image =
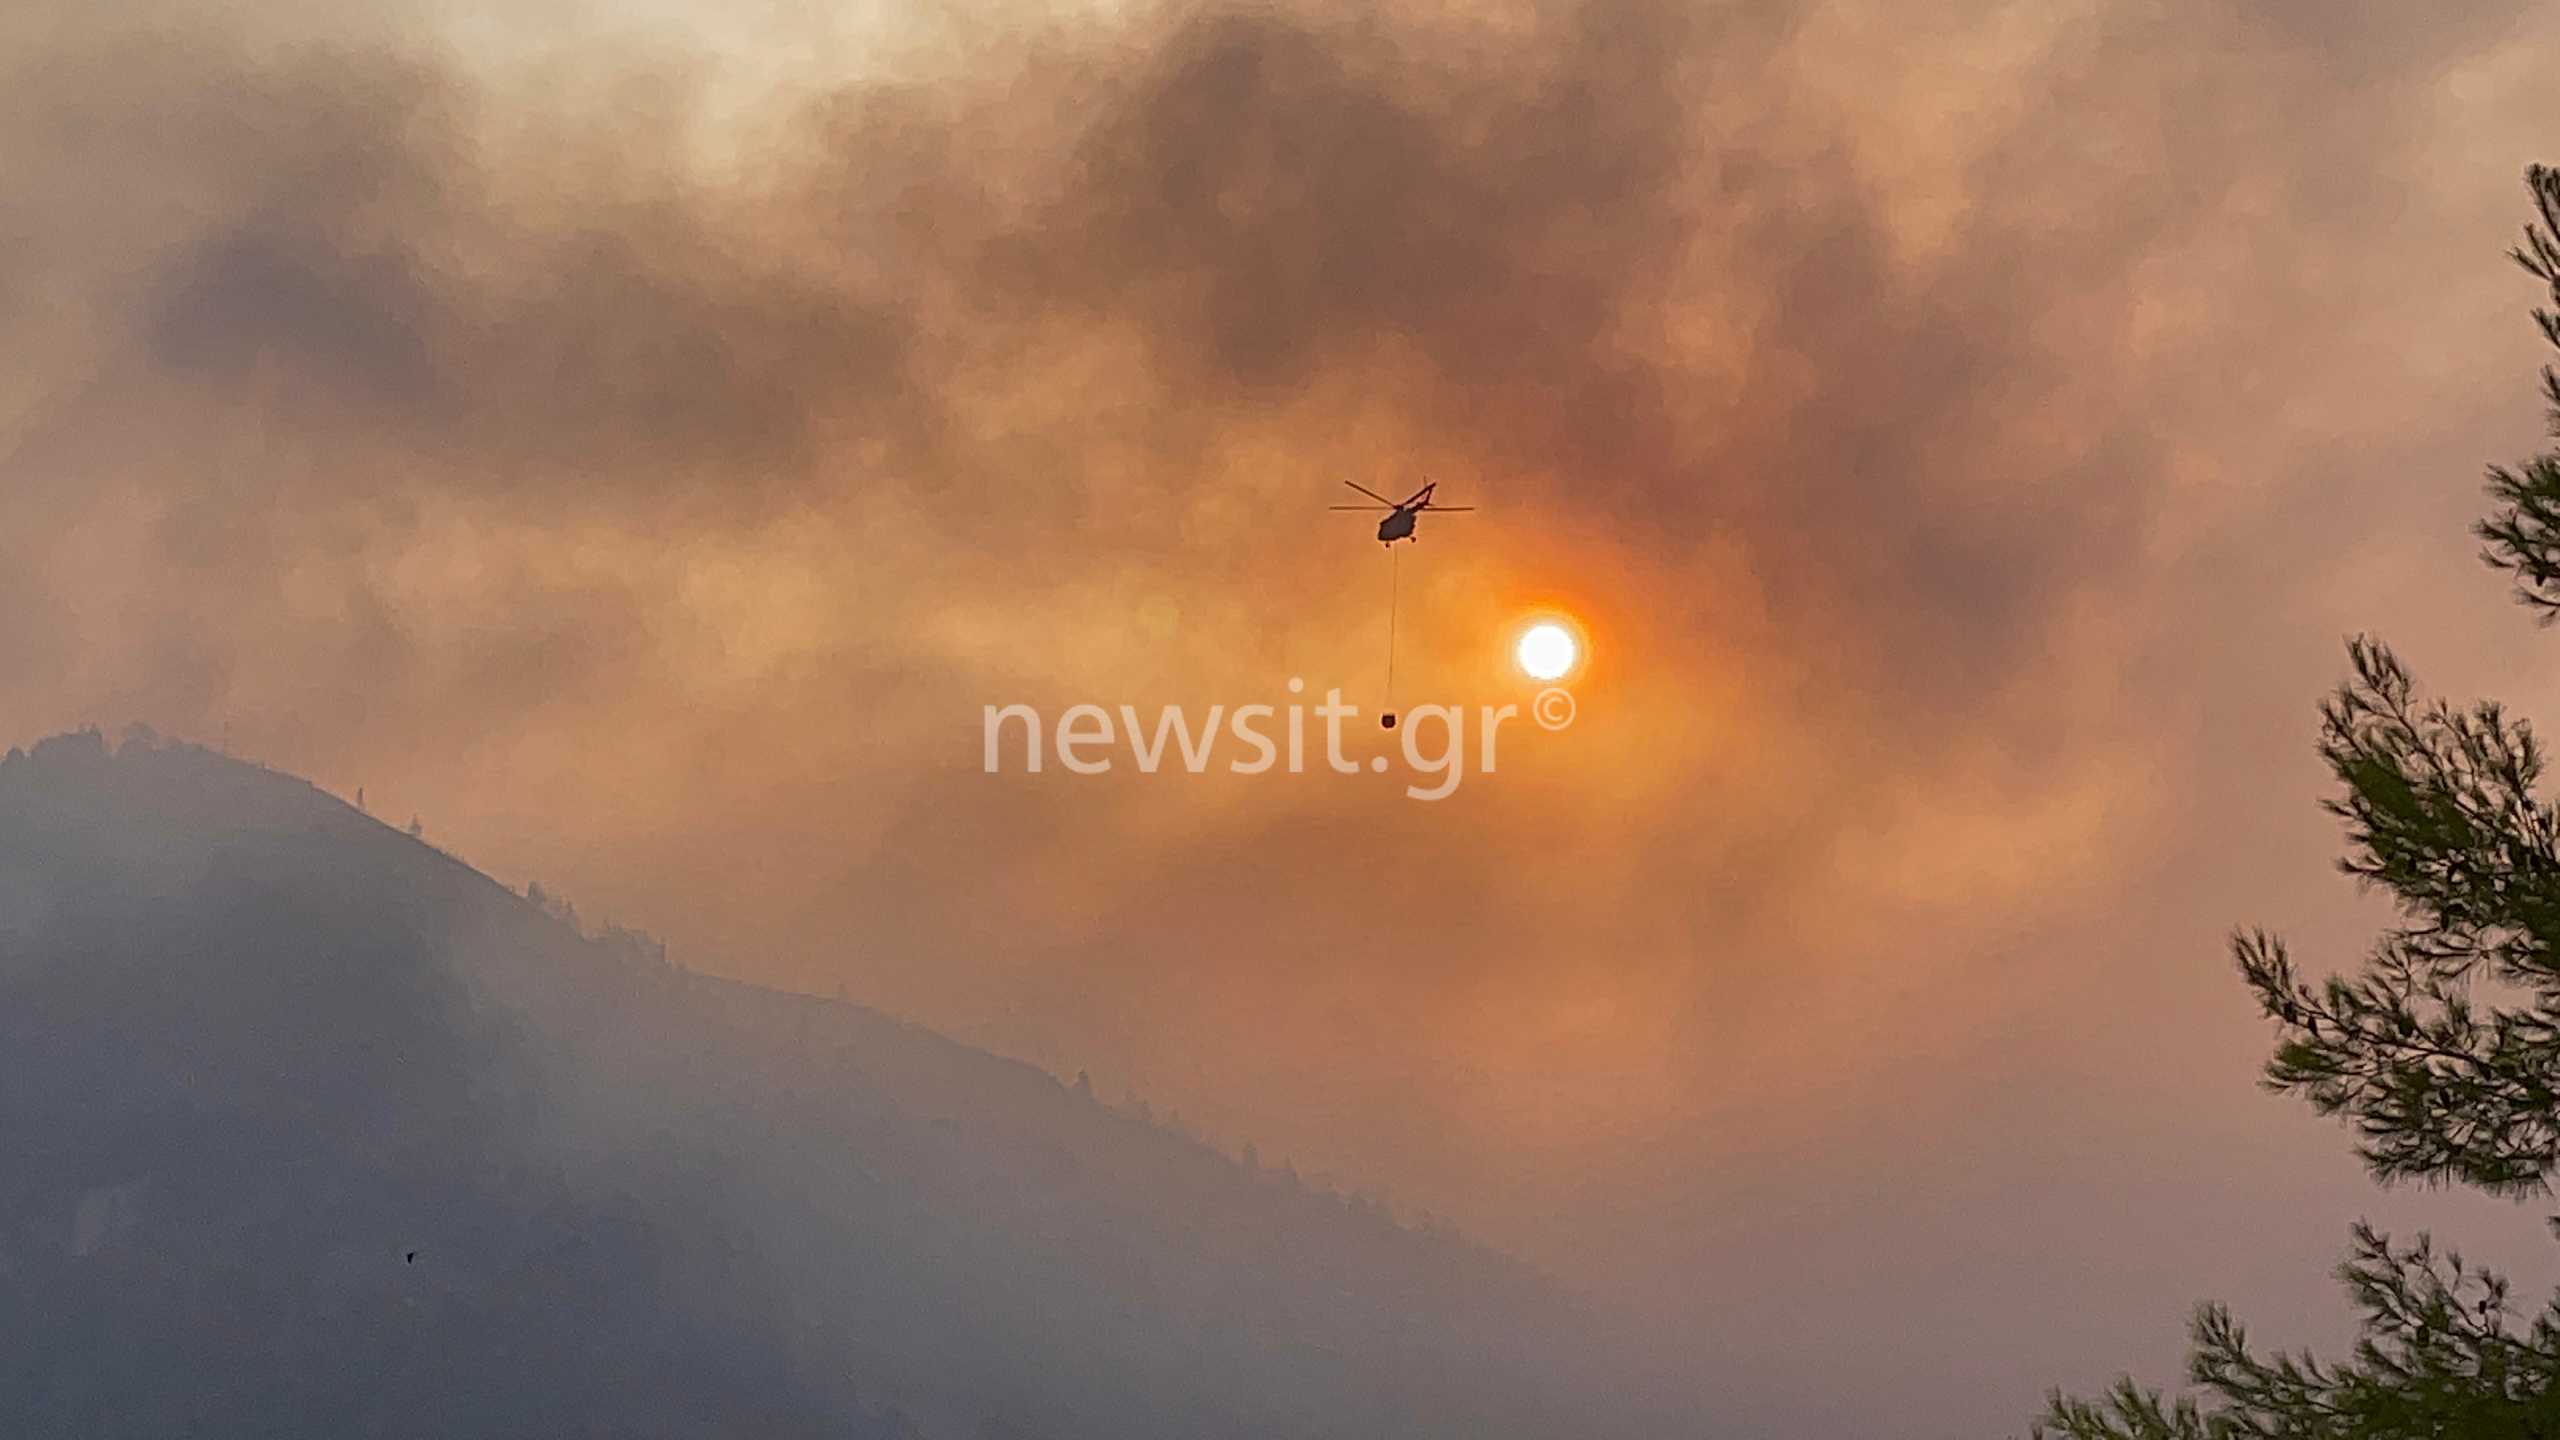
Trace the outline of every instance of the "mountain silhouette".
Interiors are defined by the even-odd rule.
[[[0,1431],[12,1435],[821,1436],[972,1440],[1132,1440],[1648,1434],[1611,1395],[1585,1323],[1555,1286],[1489,1250],[1233,1159],[1037,1071],[859,1007],[694,975],[631,932],[598,935],[296,778],[147,735],[112,747],[92,730],[0,760],[0,1204]]]

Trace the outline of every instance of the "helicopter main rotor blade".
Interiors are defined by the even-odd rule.
[[[1342,482],[1350,488],[1391,509],[1396,508],[1396,502],[1347,480]]]
[[[1472,511],[1478,508],[1473,506],[1443,506],[1432,502],[1420,508],[1431,513],[1450,513]]]
[[[1337,505],[1324,508],[1331,511],[1344,512],[1377,513],[1384,511],[1391,511],[1393,507],[1385,506]]]

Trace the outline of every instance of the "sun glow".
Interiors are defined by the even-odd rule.
[[[1559,680],[1573,669],[1578,659],[1578,642],[1569,627],[1553,621],[1540,621],[1523,631],[1515,647],[1515,659],[1521,670],[1532,679],[1547,681]]]

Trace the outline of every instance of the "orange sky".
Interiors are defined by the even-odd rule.
[[[1648,1314],[1741,1418],[1847,1428],[1906,1403],[1966,1434],[2133,1363],[2168,1379],[2189,1304],[2227,1297],[2284,1340],[2335,1333],[2325,1273],[2366,1193],[2340,1135],[2250,1088],[2264,1039],[2220,953],[2231,925],[2264,922],[2343,959],[2374,917],[2334,876],[2310,727],[2349,630],[2379,629],[2436,685],[2554,711],[2547,645],[2469,554],[2479,471],[2537,443],[2530,285],[2506,266],[2560,18],[2524,4],[2341,16],[2331,5],[1588,5],[1444,11],[1133,6],[1059,15],[618,11],[190,6],[39,1],[0,21],[0,320],[0,712],[13,738],[141,720],[312,776],[492,871],[661,934],[693,966],[863,1000],[1181,1114],[1196,1131],[1435,1210]],[[1374,777],[981,775],[982,705],[1285,703],[1289,677],[1374,704],[1389,573],[1338,480],[1404,492],[1426,474],[1480,513],[1431,521],[1400,563],[1398,689],[1404,701],[1525,702],[1503,654],[1523,615],[1564,607],[1595,641],[1571,732],[1506,731],[1502,770],[1429,805]],[[1843,1384],[1818,1354],[1845,1344],[1880,1358]],[[2519,1245],[2536,1219],[2464,1220]]]

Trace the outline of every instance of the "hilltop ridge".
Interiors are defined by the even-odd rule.
[[[1421,1232],[1118,1111],[1041,1071],[857,1006],[691,974],[633,931],[585,936],[558,914],[297,778],[191,746],[81,732],[0,759],[0,1140],[28,1160],[0,1179],[0,1274],[35,1297],[1,1332],[0,1410],[22,1433],[235,1433],[295,1422],[376,1432],[1110,1437],[1622,1434],[1567,1297],[1527,1269],[1449,1234]]]

